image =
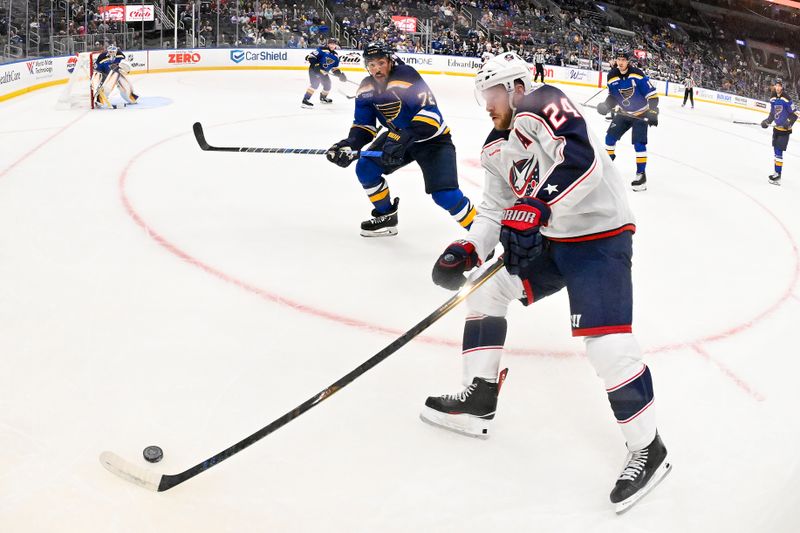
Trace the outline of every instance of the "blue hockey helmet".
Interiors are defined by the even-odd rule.
[[[384,57],[388,59],[392,59],[393,51],[384,41],[375,41],[369,43],[364,47],[363,54],[363,58],[365,63],[372,59]]]

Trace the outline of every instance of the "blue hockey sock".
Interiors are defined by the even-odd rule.
[[[495,317],[480,315],[468,316],[465,323],[462,348],[463,357],[462,362],[462,380],[465,386],[469,385],[476,376],[493,382],[497,380],[500,361],[507,330],[507,323],[505,317]]]
[[[432,197],[435,203],[444,209],[448,211],[455,221],[464,228],[469,229],[477,213],[470,200],[458,189],[450,189],[443,191],[439,191],[432,193]]]
[[[636,156],[637,174],[645,172],[647,162],[647,158],[646,145],[639,144],[635,144],[634,147],[636,152]]]
[[[608,154],[612,161],[616,158],[615,152],[615,147],[617,140],[613,135],[607,134],[605,141],[605,148]]]
[[[376,211],[381,214],[386,213],[391,210],[392,205],[390,191],[387,183],[385,179],[381,179],[381,181],[372,187],[365,187],[365,191],[374,206]]]
[[[642,369],[639,373],[627,380],[613,387],[606,390],[615,417],[619,423],[627,423],[635,418],[652,404],[654,397],[652,378],[648,367],[644,364]]]

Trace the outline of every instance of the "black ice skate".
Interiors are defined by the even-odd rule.
[[[373,209],[371,214],[373,218],[361,223],[361,235],[365,237],[378,237],[393,236],[397,234],[399,197],[395,199],[389,212],[382,214]]]
[[[333,100],[327,97],[320,94],[320,102],[324,103],[325,104],[330,104],[334,101]]]
[[[636,173],[636,178],[631,184],[633,191],[643,191],[647,190],[646,180],[647,182],[646,172]]]
[[[314,107],[314,104],[311,102],[306,98],[304,98],[301,104],[301,107],[310,109]]]
[[[610,495],[610,501],[616,505],[616,514],[625,512],[650,491],[670,472],[672,467],[668,460],[667,451],[657,432],[654,440],[644,449],[629,453],[622,471]]]
[[[768,175],[769,183],[772,183],[771,184],[780,186],[781,182],[781,175],[777,173],[774,173],[769,176]]]
[[[490,424],[494,417],[496,409],[499,391],[507,373],[507,368],[500,373],[498,384],[475,376],[472,383],[459,393],[426,398],[425,406],[420,415],[421,421],[461,434],[482,439],[488,439]]]

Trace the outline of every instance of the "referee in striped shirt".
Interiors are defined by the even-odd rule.
[[[691,74],[688,74],[684,80],[685,92],[682,107],[685,107],[687,100],[687,98],[691,100],[691,107],[693,110],[694,106],[693,90],[695,84]]]
[[[545,81],[544,64],[545,60],[545,56],[542,49],[538,49],[533,56],[533,61],[535,65],[535,69],[534,82],[537,82],[537,77],[541,76],[541,82],[544,83]]]

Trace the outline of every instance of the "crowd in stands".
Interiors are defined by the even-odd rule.
[[[606,65],[616,50],[623,48],[636,54],[639,66],[652,76],[679,82],[690,74],[698,85],[763,98],[770,79],[783,76],[791,89],[800,90],[797,61],[792,73],[786,57],[759,48],[737,45],[735,39],[742,36],[771,43],[800,42],[800,11],[766,5],[754,0],[702,0],[713,8],[697,10],[691,0],[616,0],[606,1],[572,0],[553,2],[542,0],[326,0],[324,7],[314,0],[212,0],[207,3],[191,1],[181,4],[177,15],[181,29],[178,46],[191,45],[189,29],[194,28],[195,46],[243,46],[314,47],[335,33],[345,47],[360,48],[371,40],[385,40],[399,52],[440,54],[480,57],[483,53],[513,50],[529,60],[537,50],[544,52],[549,64],[599,68]],[[44,10],[21,21],[0,5],[0,41],[24,47],[26,34],[35,29],[39,36],[39,47],[47,46],[50,30],[56,36],[88,36],[97,43],[123,30],[121,23],[106,21],[97,9],[103,0],[91,0],[87,3],[71,2],[69,13],[57,6],[54,11]],[[417,32],[402,31],[391,18],[398,15],[417,18]],[[154,22],[145,28],[145,36],[152,38],[160,27]],[[774,19],[798,27],[796,32],[770,22]],[[171,47],[161,31],[161,46]],[[737,14],[716,9],[738,9]]]
[[[168,0],[166,4],[170,22],[177,16],[180,38],[178,47],[191,46],[191,29],[194,28],[195,46],[203,47],[246,46],[272,46],[305,48],[316,42],[321,35],[328,35],[329,28],[312,0],[247,1],[215,0],[204,2],[193,0],[180,2],[175,14],[175,0]],[[110,20],[102,13],[103,0],[90,0],[57,5],[50,9],[33,10],[26,20],[24,2],[15,3],[18,13],[9,14],[7,4],[0,5],[0,44],[11,44],[27,51],[31,56],[50,52],[51,35],[58,41],[67,37],[81,43],[88,49],[94,49],[110,41],[122,46],[122,34],[127,31],[126,39],[137,44],[141,42],[141,25],[126,27],[124,23]],[[145,36],[150,46],[171,47],[172,31],[161,32],[161,20],[145,24]],[[168,40],[154,42],[155,35],[166,35]]]
[[[400,32],[391,22],[391,15],[400,14],[432,19],[431,53],[479,56],[485,51],[494,52],[512,50],[529,59],[536,50],[544,50],[549,64],[598,67],[599,61],[606,63],[619,48],[641,51],[637,64],[652,76],[678,82],[690,74],[698,85],[763,98],[770,82],[777,76],[789,77],[785,59],[772,55],[766,58],[760,49],[736,46],[735,35],[762,36],[766,42],[774,42],[782,30],[769,24],[724,17],[706,17],[686,0],[618,0],[610,2],[575,0],[560,2],[556,10],[546,2],[515,0],[439,0],[432,2],[398,0],[388,3],[377,0],[333,0],[334,9],[355,46],[375,38],[385,39],[401,51],[418,51],[425,48],[419,37]],[[785,21],[797,23],[800,31],[800,17],[794,12]],[[756,66],[769,68],[772,72],[759,71]],[[727,5],[727,0],[716,1]]]

